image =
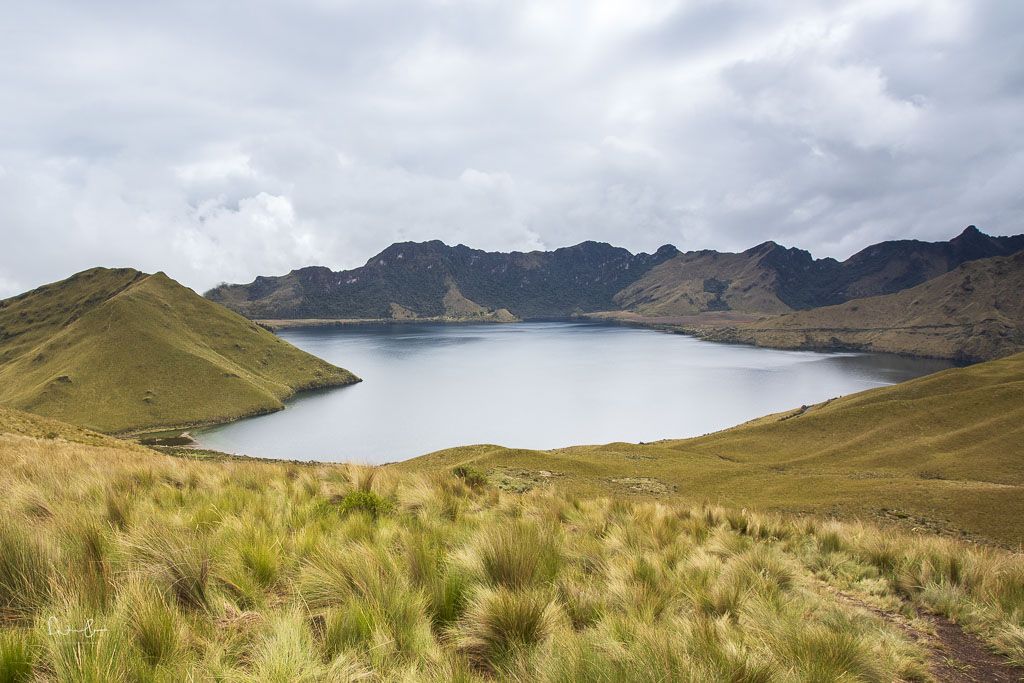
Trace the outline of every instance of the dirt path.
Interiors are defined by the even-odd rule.
[[[917,610],[918,619],[928,623],[932,632],[922,630],[901,614],[879,608],[852,594],[841,591],[827,584],[824,589],[841,602],[869,611],[901,631],[928,651],[929,670],[935,678],[943,683],[1021,683],[1024,679],[1024,668],[1010,664],[1007,659],[987,649],[979,638],[965,631],[958,625],[943,617]]]

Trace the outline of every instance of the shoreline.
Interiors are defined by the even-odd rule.
[[[818,343],[809,338],[797,343],[772,343],[770,339],[761,344],[756,336],[740,336],[743,325],[764,320],[771,315],[724,311],[716,311],[684,316],[645,316],[627,311],[600,311],[560,317],[501,320],[490,318],[464,318],[442,317],[416,318],[292,319],[255,319],[256,323],[273,332],[284,330],[392,324],[433,324],[456,325],[479,324],[506,324],[540,322],[589,322],[598,324],[621,325],[683,335],[710,342],[789,351],[811,351],[827,353],[873,353],[920,359],[943,360],[962,366],[994,359],[985,357],[965,356],[961,350],[937,353],[873,347],[864,343],[852,342],[845,343],[835,337],[828,342]],[[809,329],[779,331],[808,334],[822,331]],[[835,328],[839,332],[856,332],[860,331]],[[890,328],[881,328],[870,332],[886,332]]]
[[[512,324],[531,321],[517,318],[509,319],[504,319],[492,317],[470,318],[458,318],[446,316],[437,316],[433,317],[405,318],[343,318],[327,319],[311,318],[289,319],[251,319],[257,324],[273,332],[286,329],[296,329],[326,327],[341,327],[365,325],[394,324]]]
[[[241,420],[275,413],[286,409],[288,401],[302,394],[325,390],[338,389],[355,385],[364,381],[360,377],[353,375],[351,380],[338,382],[320,382],[308,384],[295,389],[290,393],[280,398],[281,406],[272,408],[259,409],[232,417],[215,418],[207,420],[163,426],[157,425],[110,433],[106,435],[116,438],[141,444],[141,439],[148,438],[169,438],[175,434],[179,436],[192,430],[199,430],[231,423]]]

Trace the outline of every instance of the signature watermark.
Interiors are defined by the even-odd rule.
[[[50,637],[75,636],[79,636],[88,639],[92,639],[98,634],[107,632],[108,629],[94,627],[94,619],[88,619],[81,628],[77,628],[67,625],[62,626],[58,618],[54,616],[47,618],[47,632]]]

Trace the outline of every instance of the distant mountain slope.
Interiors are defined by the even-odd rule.
[[[681,253],[668,244],[653,254],[636,254],[602,243],[588,242],[550,252],[490,253],[462,246],[450,247],[438,241],[394,244],[359,268],[338,273],[323,267],[302,268],[280,277],[259,277],[249,285],[221,285],[205,296],[254,319],[307,319],[424,318],[497,320],[555,318],[600,311],[625,310],[651,316],[686,315],[708,311],[777,313],[839,303],[854,298],[895,292],[928,280],[970,260],[1008,254],[1024,249],[1024,237],[988,237],[972,226],[951,241],[932,243],[908,240],[881,243],[868,248],[846,260],[813,259],[808,252],[767,242],[739,254],[705,251]]]
[[[690,315],[706,311],[727,310],[746,312],[778,313],[837,304],[853,299],[897,292],[943,274],[963,263],[978,259],[1009,255],[1024,249],[1024,235],[992,238],[970,225],[962,234],[947,242],[925,242],[914,240],[888,241],[871,246],[841,262],[829,258],[816,260],[806,251],[782,247],[770,241],[738,254],[707,251],[683,253],[655,267],[615,297],[618,308],[650,316]]]
[[[433,241],[422,243],[409,242],[392,245],[359,268],[338,273],[322,267],[301,268],[281,277],[259,277],[250,285],[224,285],[208,292],[206,296],[252,318],[400,318],[423,317],[488,318],[505,309],[520,318],[564,317],[578,311],[592,311],[610,308],[615,294],[650,268],[678,253],[671,247],[663,247],[655,255],[637,254],[602,243],[588,242],[551,252],[493,253]]]
[[[1002,359],[947,371],[770,416],[703,437],[636,445],[623,443],[538,451],[483,445],[446,450],[390,466],[400,470],[448,470],[459,465],[470,465],[497,477],[517,477],[517,481],[552,482],[559,490],[580,495],[625,493],[773,509],[871,517],[925,529],[974,534],[1016,547],[1024,540],[1024,353]]]
[[[148,275],[134,270],[97,268],[0,302],[0,403],[106,432],[213,422],[282,408],[281,400],[301,389],[355,382],[357,377],[300,350],[240,316],[201,297],[162,274]]]
[[[1024,350],[1024,251],[1011,256],[983,259],[966,263],[950,272],[898,293],[855,300],[843,304],[769,317],[755,322],[701,327],[694,330],[701,337],[714,340],[747,343],[778,348],[841,348],[914,354],[966,360],[986,360]]]

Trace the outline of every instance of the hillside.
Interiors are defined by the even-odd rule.
[[[968,361],[987,360],[1024,350],[1024,251],[1012,256],[973,261],[917,286],[895,294],[859,299],[838,305],[780,315],[738,324],[700,324],[683,328],[705,339],[753,344],[777,348],[811,348],[850,349],[922,355]]]
[[[680,316],[723,310],[752,313],[779,313],[837,304],[855,299],[897,292],[929,280],[973,260],[1012,254],[1024,249],[1024,235],[1012,237],[991,237],[970,226],[963,233],[947,242],[925,242],[914,240],[889,241],[870,246],[842,262],[831,259],[815,259],[806,251],[782,247],[770,241],[738,254],[704,251],[683,253],[653,268],[614,298],[618,308],[648,316]]]
[[[114,270],[97,268],[0,302],[0,403],[107,432],[117,432],[220,421],[283,408],[282,400],[301,389],[347,384],[358,380],[354,375],[305,353],[235,313],[206,300],[162,274],[148,275],[129,269]]]
[[[303,465],[229,459],[176,458],[54,421],[0,407],[0,679],[15,681],[39,680],[124,682],[198,680],[263,681],[652,681],[1013,681],[1024,672],[1024,649],[1018,635],[1024,565],[1019,555],[921,534],[907,535],[866,525],[784,517],[754,511],[659,503],[627,495],[591,500],[557,488],[515,495],[452,471],[429,475],[341,465]]]
[[[301,319],[497,320],[558,318],[604,311],[627,311],[647,316],[679,316],[711,311],[778,313],[844,302],[850,299],[899,291],[933,278],[971,260],[1011,254],[1024,248],[1024,237],[989,237],[972,226],[948,242],[895,241],[876,244],[843,261],[813,258],[808,252],[767,242],[739,254],[702,251],[681,253],[669,244],[650,254],[635,254],[603,243],[589,242],[551,252],[493,253],[435,242],[394,244],[355,270],[335,272],[323,267],[302,268],[280,277],[259,277],[248,285],[224,284],[205,295],[253,319],[276,320]]]
[[[443,451],[393,466],[400,470],[447,470],[460,464],[480,468],[494,480],[528,487],[554,481],[558,489],[587,495],[622,494],[782,510],[866,517],[949,533],[966,533],[1016,547],[1024,541],[1024,353],[1002,359],[952,370],[767,417],[728,430],[693,439],[636,445],[623,443],[542,451],[512,450],[495,446],[473,446]]]

